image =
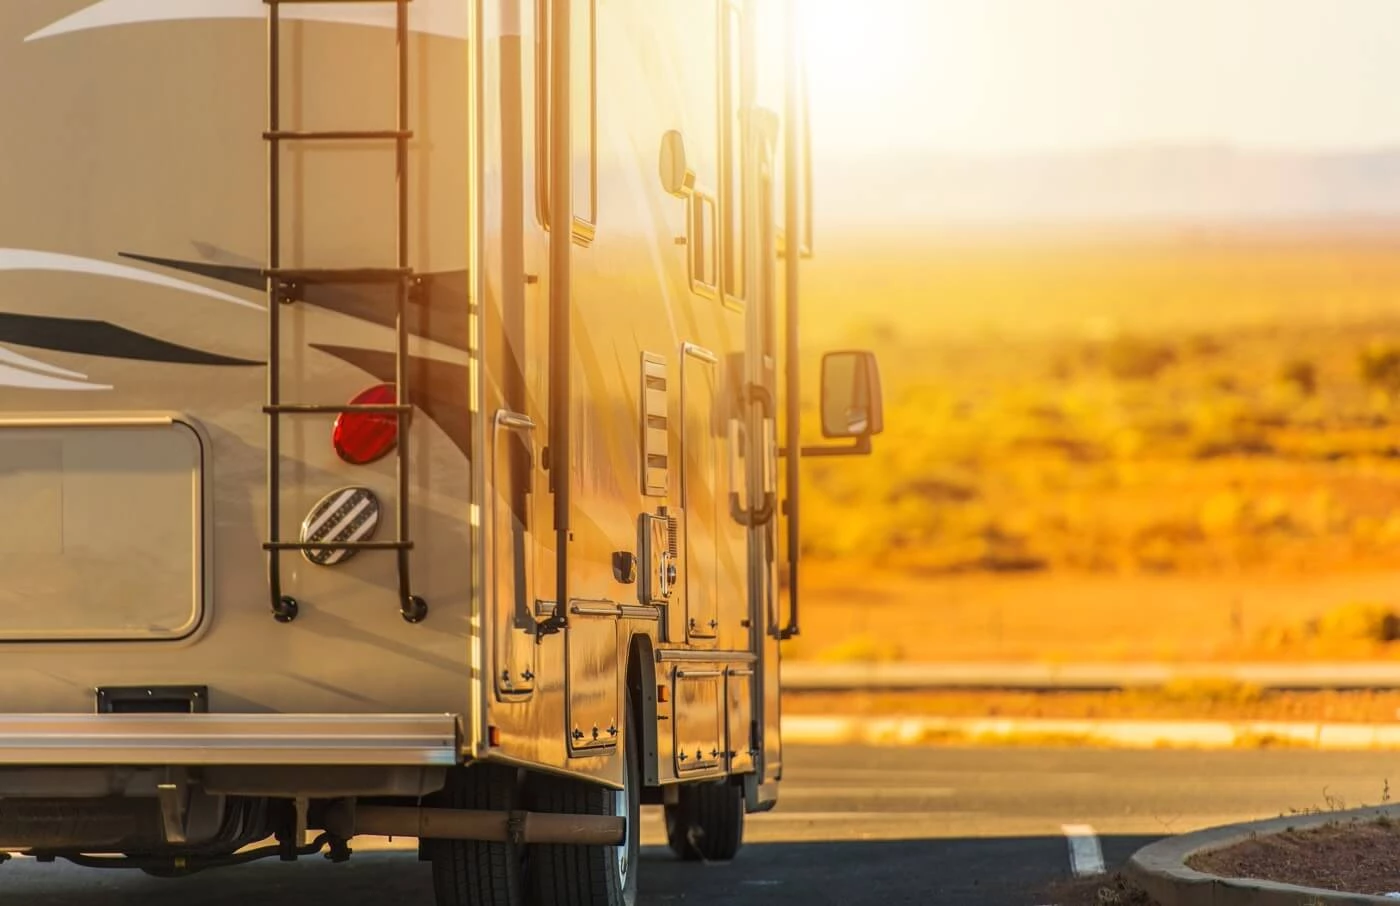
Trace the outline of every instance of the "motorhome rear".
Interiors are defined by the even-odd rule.
[[[797,355],[798,270],[811,242],[809,153],[794,0],[8,0],[0,12],[0,494],[0,849],[170,875],[319,852],[349,859],[355,836],[418,836],[441,903],[629,903],[635,900],[639,805],[664,803],[671,846],[682,859],[727,860],[740,848],[744,813],[773,807],[780,779],[779,642],[795,632],[798,456],[867,452],[880,427],[879,380],[867,353],[837,352],[825,358],[820,421],[831,446],[801,447]]]

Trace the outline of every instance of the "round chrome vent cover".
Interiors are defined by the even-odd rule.
[[[381,516],[381,505],[374,493],[364,487],[350,487],[335,491],[323,498],[310,512],[302,524],[300,539],[302,544],[362,542],[372,540]],[[338,549],[309,549],[303,552],[306,559],[317,565],[330,566],[344,562],[354,556],[357,551]]]

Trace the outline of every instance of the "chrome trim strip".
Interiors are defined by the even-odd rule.
[[[591,616],[609,616],[616,617],[620,615],[621,611],[620,605],[612,603],[590,603],[586,604],[572,603],[570,607],[570,613],[574,615]]]
[[[192,714],[0,714],[0,765],[198,765],[302,765],[449,766],[457,764],[458,726],[456,715]]]
[[[757,657],[754,653],[746,651],[711,651],[688,649],[661,649],[656,651],[656,658],[658,662],[720,662],[753,663],[757,662]]]
[[[682,777],[689,778],[693,775],[702,775],[708,772],[722,772],[722,767],[719,762],[706,759],[706,760],[687,763],[683,763],[683,767],[678,772]]]
[[[661,607],[650,605],[620,605],[620,614],[623,618],[647,620],[659,622],[661,614]]]
[[[524,414],[502,409],[497,412],[495,418],[495,424],[498,428],[502,428],[529,433],[535,431],[537,426],[533,419]]]
[[[174,416],[161,413],[155,414],[126,414],[106,413],[95,414],[75,413],[63,413],[50,415],[8,415],[0,419],[0,428],[104,427],[165,427],[174,425],[178,419]]]
[[[683,355],[688,355],[712,365],[718,365],[720,361],[719,356],[712,351],[706,348],[690,342],[686,342],[682,346]]]
[[[471,362],[469,376],[471,454],[470,555],[472,563],[472,585],[469,598],[471,640],[468,647],[471,671],[468,728],[462,746],[464,753],[474,758],[489,750],[489,716],[492,705],[494,683],[487,666],[490,654],[487,593],[488,583],[494,581],[488,558],[486,502],[497,492],[487,484],[486,418],[488,377],[486,366],[487,279],[484,275],[487,200],[485,167],[486,147],[483,113],[486,109],[483,42],[485,3],[457,4],[466,21],[467,57],[464,74],[467,90],[467,150],[465,163],[467,191],[467,262],[469,293],[465,303],[469,318],[467,336]]]

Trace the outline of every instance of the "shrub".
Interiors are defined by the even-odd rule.
[[[1237,377],[1231,374],[1221,372],[1213,375],[1208,382],[1210,389],[1223,393],[1233,393],[1237,392],[1242,388]]]
[[[1328,611],[1310,627],[1314,636],[1321,639],[1335,641],[1393,642],[1400,639],[1400,617],[1387,605],[1367,602],[1361,602],[1341,606]]]
[[[1315,394],[1318,386],[1316,366],[1310,361],[1300,359],[1289,362],[1284,365],[1281,374],[1283,382],[1293,387],[1299,392],[1306,396],[1311,396]]]
[[[1242,401],[1218,401],[1214,404],[1201,404],[1193,414],[1190,452],[1194,459],[1210,459],[1234,456],[1266,456],[1276,452],[1267,434],[1256,417],[1252,417]]]
[[[1165,520],[1144,526],[1136,532],[1131,541],[1132,554],[1139,568],[1155,572],[1170,572],[1181,568],[1189,553],[1205,539],[1200,527],[1194,523],[1182,520]]]
[[[1204,334],[1198,334],[1190,338],[1187,343],[1188,352],[1193,356],[1201,358],[1209,358],[1218,356],[1226,351],[1226,346],[1219,338]]]
[[[1104,365],[1112,376],[1120,380],[1146,380],[1155,377],[1168,367],[1176,363],[1177,355],[1169,345],[1131,337],[1122,337],[1111,342],[1104,351]]]
[[[1362,380],[1367,385],[1392,395],[1400,391],[1400,347],[1389,345],[1373,345],[1363,350],[1359,357],[1359,368]]]
[[[1144,691],[1147,697],[1160,701],[1224,704],[1252,704],[1264,698],[1262,690],[1253,685],[1228,679],[1203,677],[1174,679],[1157,688]]]
[[[893,490],[893,496],[897,497],[912,496],[926,503],[964,503],[978,499],[981,495],[979,490],[975,485],[935,476],[910,478],[899,485]]]
[[[1048,369],[1048,375],[1052,381],[1067,381],[1076,376],[1076,363],[1072,355],[1062,353],[1056,355],[1051,359]]]

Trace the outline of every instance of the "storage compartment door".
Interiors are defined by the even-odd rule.
[[[719,493],[720,444],[715,429],[715,411],[718,391],[717,358],[707,350],[688,343],[684,348],[681,383],[683,472],[682,479],[684,519],[685,563],[683,572],[686,602],[686,638],[689,643],[713,647],[718,631],[718,522],[720,518]]]
[[[729,761],[728,768],[731,773],[745,773],[753,770],[757,753],[753,715],[753,692],[754,670],[748,667],[731,667],[726,672],[726,718]]]
[[[502,409],[495,415],[491,456],[490,510],[492,527],[487,537],[491,581],[490,632],[494,642],[494,681],[498,700],[515,701],[529,698],[535,688],[537,644],[532,586],[536,538],[528,523],[532,505],[530,489],[535,459],[534,446],[535,424],[528,417]]]
[[[566,640],[569,745],[571,754],[587,754],[592,751],[617,747],[623,717],[619,700],[617,604],[606,601],[591,602],[573,601],[570,606]]]
[[[724,765],[724,718],[723,701],[724,672],[717,668],[676,668],[674,676],[674,721],[676,770],[678,774],[720,771]]]

